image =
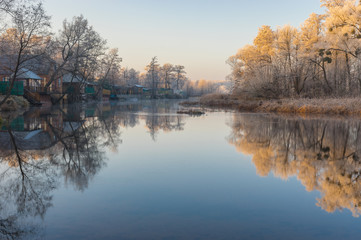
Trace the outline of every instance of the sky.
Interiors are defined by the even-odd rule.
[[[123,61],[122,66],[132,68],[142,72],[153,56],[157,56],[160,64],[169,63],[185,66],[189,78],[193,80],[203,79],[212,80],[224,80],[231,70],[226,63],[227,58],[236,53],[238,49],[247,44],[251,44],[261,25],[268,25],[275,29],[280,26],[288,24],[298,27],[304,22],[312,12],[322,13],[319,0],[60,0],[44,0],[45,9],[52,18],[53,27],[56,32],[61,28],[64,18],[69,20],[74,16],[83,15],[101,36],[108,41],[108,46],[112,48],[118,48]]]

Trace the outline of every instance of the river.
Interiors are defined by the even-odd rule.
[[[205,115],[196,117],[177,114],[179,108],[178,101],[160,100],[154,101],[77,105],[62,108],[44,109],[33,109],[19,116],[2,116],[0,138],[0,239],[220,239],[359,239],[361,232],[361,161],[361,119],[351,118],[315,116],[311,117],[281,116],[266,114],[239,113],[230,111],[206,111]]]

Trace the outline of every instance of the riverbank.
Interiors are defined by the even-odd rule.
[[[210,94],[202,97],[198,100],[194,101],[186,101],[180,104],[186,106],[196,106],[216,108],[232,109],[245,112],[262,112],[308,114],[323,114],[346,115],[361,115],[361,98],[338,98],[316,99],[308,99],[304,98],[296,99],[287,99],[265,100],[244,99],[230,95],[220,94]]]
[[[0,111],[3,112],[7,112],[20,111],[28,109],[30,104],[29,103],[26,99],[21,96],[10,96],[0,107]],[[0,95],[0,102],[4,99],[4,95]]]

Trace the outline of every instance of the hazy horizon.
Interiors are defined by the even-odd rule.
[[[263,0],[255,2],[246,0],[242,1],[209,1],[201,0],[196,2],[190,1],[149,1],[141,0],[125,1],[105,0],[99,5],[99,1],[91,0],[64,1],[44,0],[45,10],[52,16],[52,26],[55,32],[60,29],[63,21],[82,14],[102,37],[107,39],[109,46],[119,48],[120,55],[123,59],[122,66],[142,71],[154,55],[158,57],[160,64],[168,63],[185,65],[188,77],[192,80],[204,79],[211,80],[223,80],[230,73],[230,69],[225,62],[229,56],[233,55],[241,47],[252,42],[257,33],[259,26],[268,25],[275,29],[279,26],[290,24],[297,27],[313,12],[320,13],[321,9],[319,0],[309,0],[298,2],[282,0],[270,1]]]

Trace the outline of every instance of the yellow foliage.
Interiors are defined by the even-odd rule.
[[[259,51],[261,55],[268,56],[273,56],[274,54],[274,33],[271,28],[270,26],[262,26],[259,30],[257,37],[254,40],[254,44],[257,50],[258,51]]]
[[[300,35],[300,39],[302,42],[302,46],[304,51],[309,53],[312,50],[316,50],[317,48],[315,45],[319,42],[321,37],[322,37],[323,28],[323,24],[324,16],[313,13],[312,13],[309,18],[305,21],[301,27]]]
[[[361,163],[357,160],[361,154],[361,150],[358,146],[358,140],[361,136],[359,130],[359,122],[352,123],[325,121],[313,121],[293,119],[270,118],[257,116],[256,122],[253,115],[239,115],[233,120],[232,129],[232,134],[228,141],[242,153],[253,156],[252,160],[260,176],[267,176],[271,171],[275,176],[285,179],[295,176],[305,187],[307,191],[319,190],[321,195],[316,204],[326,211],[333,212],[337,210],[349,209],[356,218],[361,214],[361,179],[359,175],[361,171]]]

